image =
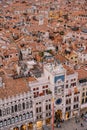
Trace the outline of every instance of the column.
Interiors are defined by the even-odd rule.
[[[25,126],[26,124],[26,130],[28,130],[28,126],[26,122]]]
[[[18,125],[19,130],[21,130],[20,126],[21,127],[22,126]]]
[[[73,111],[71,109],[71,119],[73,116]]]
[[[71,104],[71,117],[73,117],[73,113],[74,111],[73,107],[74,103],[74,90],[72,91]]]
[[[78,116],[80,116],[80,109],[79,107]]]
[[[62,113],[62,117],[63,121],[65,119],[64,115],[65,117],[65,113],[63,109]]]
[[[45,125],[46,124],[45,119],[43,121],[43,125]]]
[[[35,123],[36,119],[36,106],[34,102],[33,107],[33,120]]]
[[[34,123],[33,126],[33,130],[37,130],[36,125],[36,123]]]
[[[46,112],[45,107],[45,102],[43,98],[42,108],[43,116],[43,120],[45,120],[45,119],[46,115],[45,117]]]

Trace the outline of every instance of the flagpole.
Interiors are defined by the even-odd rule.
[[[52,130],[54,130],[54,98],[52,98]]]

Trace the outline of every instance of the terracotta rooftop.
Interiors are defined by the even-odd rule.
[[[60,54],[59,54],[54,57],[62,63],[64,63],[67,59],[63,56]]]
[[[11,96],[9,97],[14,96],[21,94],[25,92],[28,92],[29,91],[29,87],[27,86],[26,79],[22,78],[16,79],[15,80],[12,78],[8,78],[10,77],[6,78],[4,75],[4,79],[3,82],[5,83],[5,87],[1,87],[0,90],[0,99],[9,98],[7,97]]]
[[[87,78],[87,69],[82,68],[77,70],[78,74],[78,79],[82,79]]]
[[[64,65],[63,66],[66,70],[66,74],[69,75],[74,74],[75,73],[74,69],[71,68],[71,67]]]

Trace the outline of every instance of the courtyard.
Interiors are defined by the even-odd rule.
[[[69,120],[62,122],[64,123],[60,123],[61,127],[59,128],[58,129],[55,125],[54,127],[54,130],[87,130],[87,122],[80,118],[79,120],[80,121],[76,123],[76,122],[75,118]],[[49,130],[52,130],[51,126],[49,126]],[[82,127],[81,125],[82,123]]]

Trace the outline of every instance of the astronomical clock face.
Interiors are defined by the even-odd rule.
[[[56,105],[60,105],[62,103],[62,99],[60,98],[58,98],[55,102]]]
[[[59,76],[55,76],[54,81],[54,82],[56,85],[60,83],[63,83],[65,78],[65,76],[63,75]]]

